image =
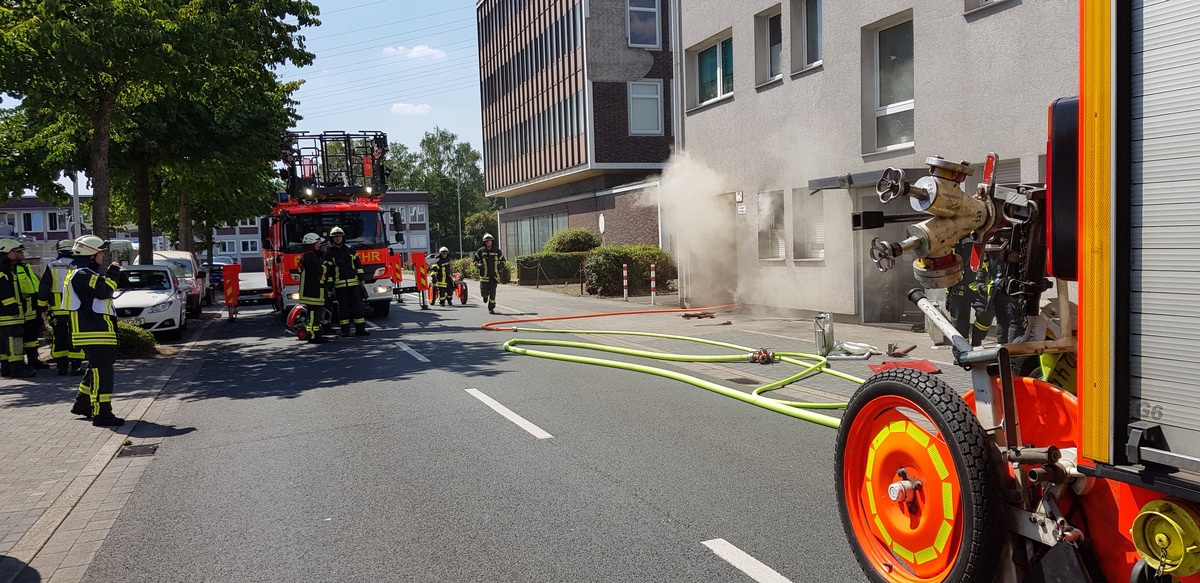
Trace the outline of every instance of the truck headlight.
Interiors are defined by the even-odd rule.
[[[168,310],[172,305],[174,301],[167,301],[151,307],[146,311],[149,313],[159,313]]]
[[[290,294],[289,298],[293,300],[298,300],[300,294],[297,292],[293,292],[295,293]]]
[[[376,286],[375,289],[375,293],[380,294],[387,293],[389,290],[389,288],[382,286]]]

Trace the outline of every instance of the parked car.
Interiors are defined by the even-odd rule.
[[[208,275],[208,283],[214,294],[222,290],[223,280],[223,269],[225,266],[235,264],[236,260],[234,258],[226,256],[215,256],[212,260],[212,268]],[[207,265],[206,261],[201,265]],[[208,305],[212,305],[210,301]]]
[[[205,303],[212,305],[212,290],[205,284],[207,275],[202,268],[195,254],[191,252],[181,251],[165,250],[153,252],[153,261],[154,265],[163,265],[171,268],[187,296],[187,306],[189,318],[198,318]]]
[[[170,267],[163,265],[132,265],[122,267],[112,302],[118,319],[132,323],[170,340],[179,340],[187,326],[187,293]]]

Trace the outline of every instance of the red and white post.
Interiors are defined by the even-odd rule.
[[[650,291],[651,305],[655,305],[656,291],[656,265],[651,263],[650,268]]]
[[[627,264],[622,264],[623,293],[623,299],[628,302],[628,268]]]

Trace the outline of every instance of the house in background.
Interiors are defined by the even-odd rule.
[[[388,191],[380,200],[380,207],[385,213],[388,240],[392,243],[388,246],[393,252],[413,254],[426,254],[430,253],[430,227],[428,219],[429,193],[421,191]],[[396,234],[403,234],[402,241],[396,242]],[[399,218],[399,225],[393,224],[392,217]],[[411,262],[406,258],[406,264]]]
[[[582,227],[601,235],[606,244],[659,244],[661,240],[657,211],[638,204],[655,200],[656,176],[663,168],[673,146],[671,92],[673,78],[668,8],[666,0],[549,0],[533,3],[523,0],[478,0],[476,11],[479,45],[486,195],[506,199],[500,214],[498,240],[509,257],[541,251],[548,237],[563,229]]]

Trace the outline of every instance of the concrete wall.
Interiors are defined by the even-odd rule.
[[[1071,0],[1009,0],[967,16],[962,0],[878,0],[871,2],[823,1],[823,63],[818,67],[791,74],[791,0],[680,0],[682,49],[689,49],[731,28],[734,46],[734,92],[730,98],[684,112],[683,146],[689,157],[719,174],[729,191],[743,191],[746,215],[736,215],[738,300],[746,303],[864,315],[863,305],[882,301],[874,291],[900,288],[911,275],[903,264],[880,280],[861,247],[879,232],[852,233],[850,213],[871,202],[872,189],[824,191],[825,253],[824,261],[793,261],[790,242],[787,260],[759,261],[757,241],[758,231],[757,198],[759,192],[805,188],[811,179],[900,167],[922,167],[924,158],[933,155],[979,163],[989,151],[1020,160],[1022,180],[1038,180],[1038,156],[1044,153],[1046,108],[1054,98],[1077,94],[1077,3]],[[874,35],[872,26],[907,12],[912,14],[914,39],[915,147],[886,153],[874,153]],[[781,7],[783,36],[783,80],[755,87],[755,14]],[[867,314],[897,313],[907,308],[867,306]],[[792,198],[785,195],[789,242],[793,234],[791,224]],[[907,212],[893,203],[888,212]],[[866,297],[856,291],[870,283]]]

